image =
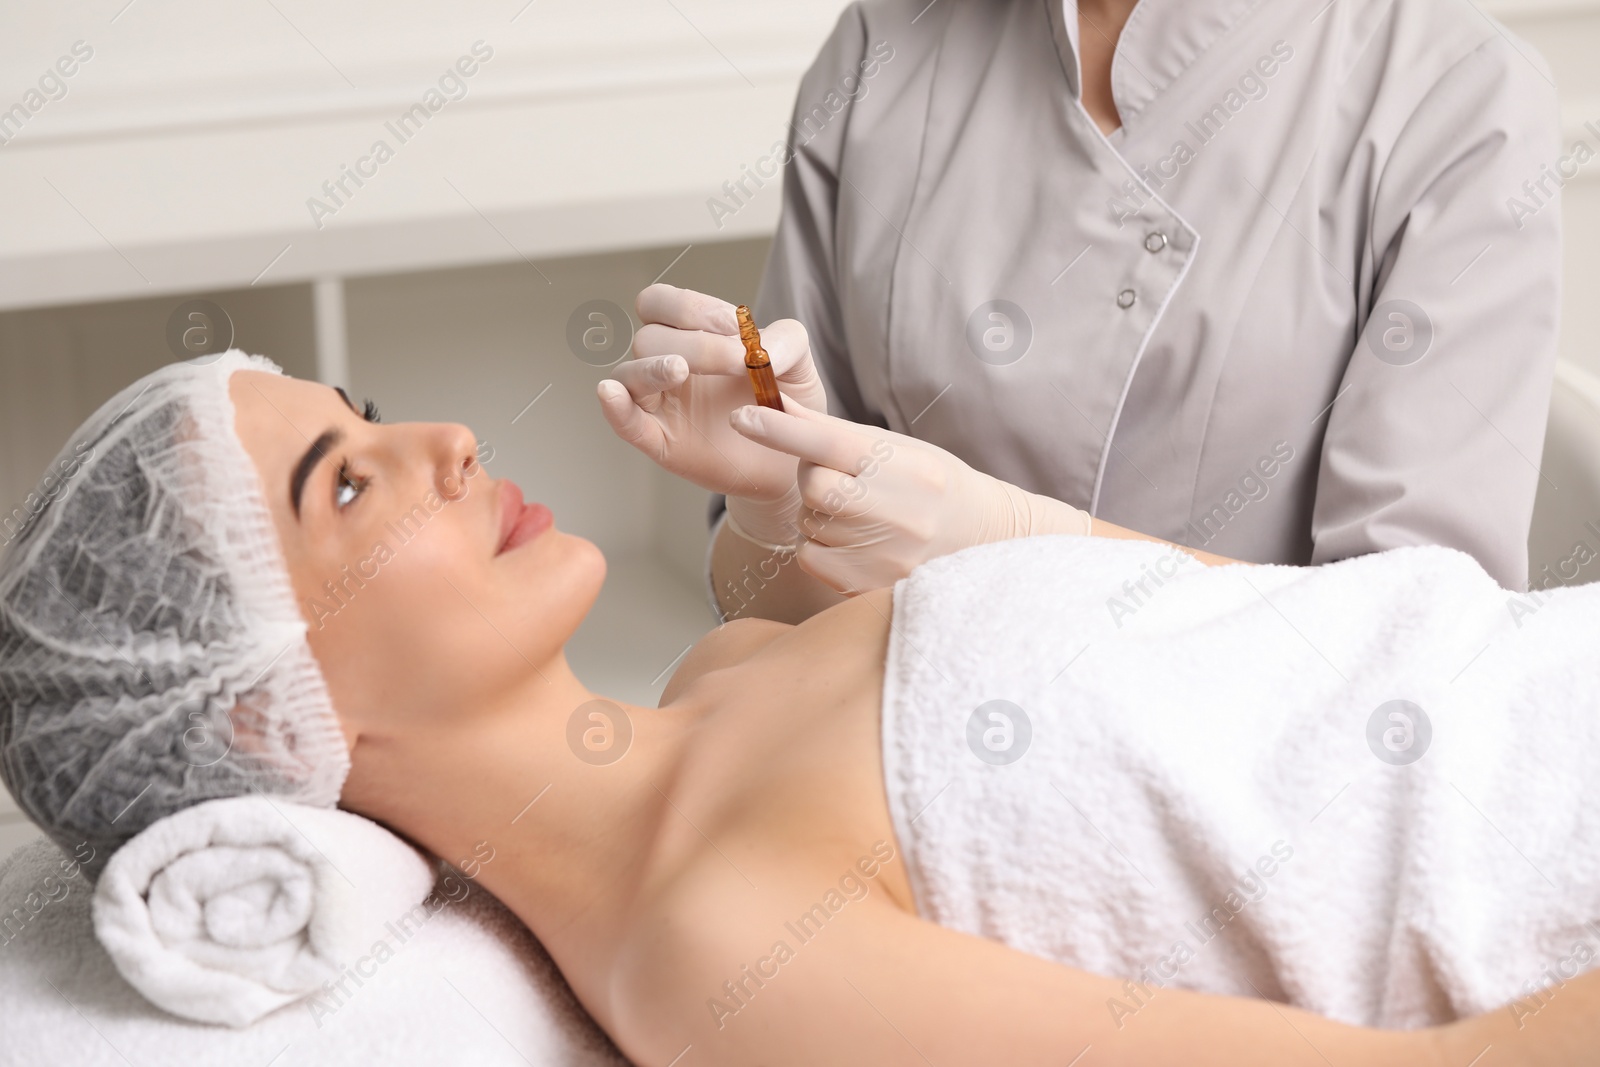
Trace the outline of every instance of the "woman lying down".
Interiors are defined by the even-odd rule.
[[[1600,589],[1559,591],[1513,621],[1503,592],[1464,554],[1417,548],[1317,568],[1162,566],[1163,546],[1085,538],[1033,538],[974,549],[927,564],[893,589],[856,596],[796,626],[753,620],[720,626],[690,651],[655,708],[629,706],[586,689],[562,654],[606,572],[600,553],[479,469],[474,436],[461,425],[378,425],[331,388],[282,376],[269,361],[236,353],[156,371],[115,398],[68,443],[55,493],[0,563],[0,743],[6,784],[26,812],[66,849],[88,840],[101,858],[156,819],[208,799],[254,791],[365,814],[446,857],[491,841],[498,858],[479,877],[541,939],[598,1025],[638,1064],[1569,1064],[1600,1059],[1600,986],[1590,968],[1600,936],[1600,818],[1595,817]],[[185,731],[226,721],[234,743],[221,761],[189,759]],[[1107,613],[1107,596],[1153,571],[1167,573],[1131,618]],[[429,518],[401,545],[391,530],[421,505]],[[326,614],[329,583],[348,593]]]

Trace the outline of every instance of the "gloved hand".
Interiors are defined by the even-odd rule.
[[[797,553],[802,568],[837,591],[851,594],[888,586],[925,561],[976,544],[1047,533],[1090,534],[1090,515],[1063,502],[1030,492],[980,472],[940,447],[893,432],[812,412],[791,401],[783,412],[746,405],[730,414],[731,425],[751,441],[799,458],[798,482],[802,504],[800,528],[807,538]]]
[[[632,358],[616,367],[616,379],[602,380],[596,388],[604,415],[616,433],[668,471],[706,489],[727,494],[730,517],[741,531],[755,540],[792,545],[799,502],[795,457],[763,447],[731,429],[729,413],[753,400],[733,305],[714,297],[664,284],[653,284],[639,294],[635,308],[643,324],[635,336]],[[761,329],[763,348],[767,351],[782,392],[812,408],[826,409],[825,392],[812,360],[805,328],[796,320],[780,320]]]

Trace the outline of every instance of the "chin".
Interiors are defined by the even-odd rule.
[[[570,564],[576,576],[585,579],[590,583],[591,589],[585,603],[585,614],[598,594],[607,574],[607,563],[603,553],[593,542],[581,537],[551,530],[566,540],[566,550],[572,555]]]
[[[604,555],[593,542],[553,527],[534,540],[499,557],[512,572],[506,580],[529,593],[526,603],[535,612],[530,621],[541,628],[556,624],[563,629],[574,632],[595,602],[606,575],[607,567]]]

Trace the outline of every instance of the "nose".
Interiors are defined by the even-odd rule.
[[[455,500],[464,497],[469,490],[468,481],[482,470],[478,460],[478,441],[470,428],[461,424],[436,424],[431,428],[435,455],[437,489],[446,500]]]

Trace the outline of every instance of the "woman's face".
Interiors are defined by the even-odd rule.
[[[238,434],[261,476],[298,602],[348,741],[384,735],[495,704],[556,660],[598,593],[606,566],[593,544],[555,529],[543,508],[517,509],[518,492],[488,477],[478,462],[476,437],[463,425],[414,423],[385,425],[366,420],[334,388],[263,372],[238,370],[230,380]]]

